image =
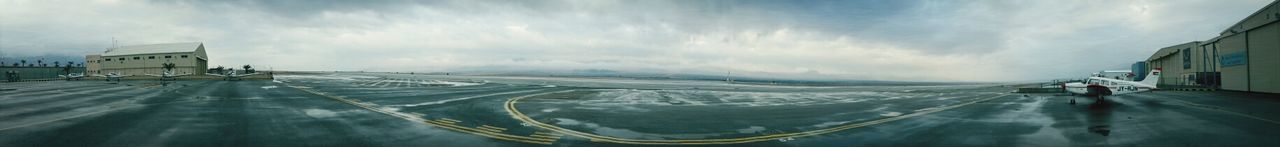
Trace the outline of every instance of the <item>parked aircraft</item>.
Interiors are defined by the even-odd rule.
[[[174,72],[170,71],[166,71],[159,75],[151,74],[145,74],[148,76],[160,77],[160,80],[164,81],[165,80],[176,80],[176,77],[178,77],[190,75],[192,75],[188,73],[186,74],[175,74]]]
[[[1156,87],[1161,70],[1162,69],[1158,68],[1149,73],[1143,81],[1131,81],[1114,79],[1102,77],[1092,77],[1082,82],[1065,83],[1062,87],[1069,93],[1096,97],[1097,103],[1101,103],[1104,99],[1104,96],[1113,95],[1120,95],[1148,91],[1159,88]],[[1070,102],[1071,104],[1075,104],[1075,99],[1073,98]]]
[[[64,78],[69,81],[74,80],[79,80],[85,77],[85,75],[80,73],[69,73],[71,74],[63,75],[57,75],[60,77]]]
[[[243,77],[255,75],[259,74],[258,73],[242,74],[236,74],[238,73],[234,70],[230,70],[225,73],[227,74],[210,74],[210,75],[223,77],[225,81],[226,80],[228,81],[235,80],[239,80]]]
[[[94,75],[94,76],[99,77],[103,77],[107,80],[106,81],[116,80],[114,81],[120,81],[121,78],[125,77],[134,76],[132,75],[122,75],[116,72],[112,72],[105,75]]]

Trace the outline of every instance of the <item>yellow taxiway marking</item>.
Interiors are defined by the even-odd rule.
[[[539,138],[520,136],[498,133],[487,132],[476,130],[471,128],[463,127],[451,124],[444,124],[437,121],[423,121],[427,124],[455,131],[473,134],[487,137],[496,139],[512,141],[528,143],[541,144],[547,145],[552,144],[555,140],[551,139]]]
[[[533,134],[538,135],[553,136],[560,137],[558,136],[563,136],[563,134],[554,133],[542,132],[536,132]]]
[[[460,122],[462,121],[446,118],[441,118],[438,120],[444,121],[448,121],[452,123],[455,123]]]
[[[492,129],[495,130],[504,131],[507,129],[505,128],[497,127],[485,125],[481,125],[480,128]]]
[[[801,132],[789,133],[782,133],[749,137],[717,139],[697,139],[675,140],[661,140],[629,139],[606,136],[572,130],[536,121],[520,112],[515,108],[519,100],[535,96],[556,93],[569,92],[574,90],[553,92],[529,95],[509,99],[505,104],[505,106],[511,116],[516,119],[533,126],[552,131],[577,137],[586,138],[592,141],[628,144],[669,145],[695,145],[718,144],[733,144],[775,140],[780,139],[789,139],[797,137],[804,137],[825,134],[839,131],[885,123],[928,114],[952,109],[1007,96],[1003,94],[967,102],[904,115],[845,125],[822,129]]]
[[[505,130],[506,129],[499,130],[501,129],[496,129],[488,127],[487,127],[484,125],[478,127],[474,127],[479,130],[487,131],[492,132],[501,132]]]
[[[418,122],[435,127],[442,128],[454,131],[487,137],[495,139],[519,142],[537,144],[549,145],[554,143],[559,138],[549,138],[526,136],[520,136],[500,133],[495,131],[472,128],[460,126],[454,123],[461,122],[457,120],[445,118],[441,118],[438,120],[430,120],[422,119],[420,114],[411,114],[395,112],[380,108],[370,104],[356,102],[349,99],[324,94],[313,90],[292,86],[288,86],[305,92],[324,97],[375,112],[408,120]],[[495,128],[502,129],[506,128],[499,128],[485,125],[480,127],[492,129]]]
[[[561,138],[563,136],[552,136],[537,134],[531,134],[533,135],[529,135],[529,136],[542,138],[555,139]]]

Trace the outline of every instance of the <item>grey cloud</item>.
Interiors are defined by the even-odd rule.
[[[109,39],[114,36],[128,45],[182,41],[205,41],[215,65],[268,64],[279,69],[306,70],[405,70],[438,71],[496,69],[528,70],[535,69],[594,69],[718,74],[728,70],[747,75],[814,78],[851,78],[881,80],[1013,80],[1067,77],[1118,67],[1143,58],[1158,47],[1206,38],[1240,18],[1260,7],[1265,1],[1159,1],[1148,4],[1144,1],[702,1],[395,1],[283,1],[249,0],[227,1],[184,0],[176,1],[118,2],[0,1],[0,50],[23,55],[92,53],[110,45]],[[1150,11],[1133,11],[1132,7],[1151,5]]]

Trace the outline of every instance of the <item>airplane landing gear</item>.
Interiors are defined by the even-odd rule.
[[[1100,104],[1104,103],[1104,96],[1100,95],[1099,94],[1096,98],[1095,103]]]
[[[1071,98],[1069,102],[1069,104],[1074,105],[1076,104],[1076,102],[1075,98]]]

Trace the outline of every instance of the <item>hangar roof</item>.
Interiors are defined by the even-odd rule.
[[[1182,49],[1191,48],[1195,48],[1200,47],[1201,42],[1199,41],[1194,41],[1186,43],[1171,46],[1162,48],[1157,51],[1146,60],[1144,61],[1151,61],[1156,60],[1178,53]]]
[[[109,50],[105,52],[102,56],[115,56],[126,55],[147,54],[170,53],[193,52],[200,48],[203,44],[199,42],[185,42],[183,43],[176,43],[154,44],[142,45],[122,46],[118,48]]]

